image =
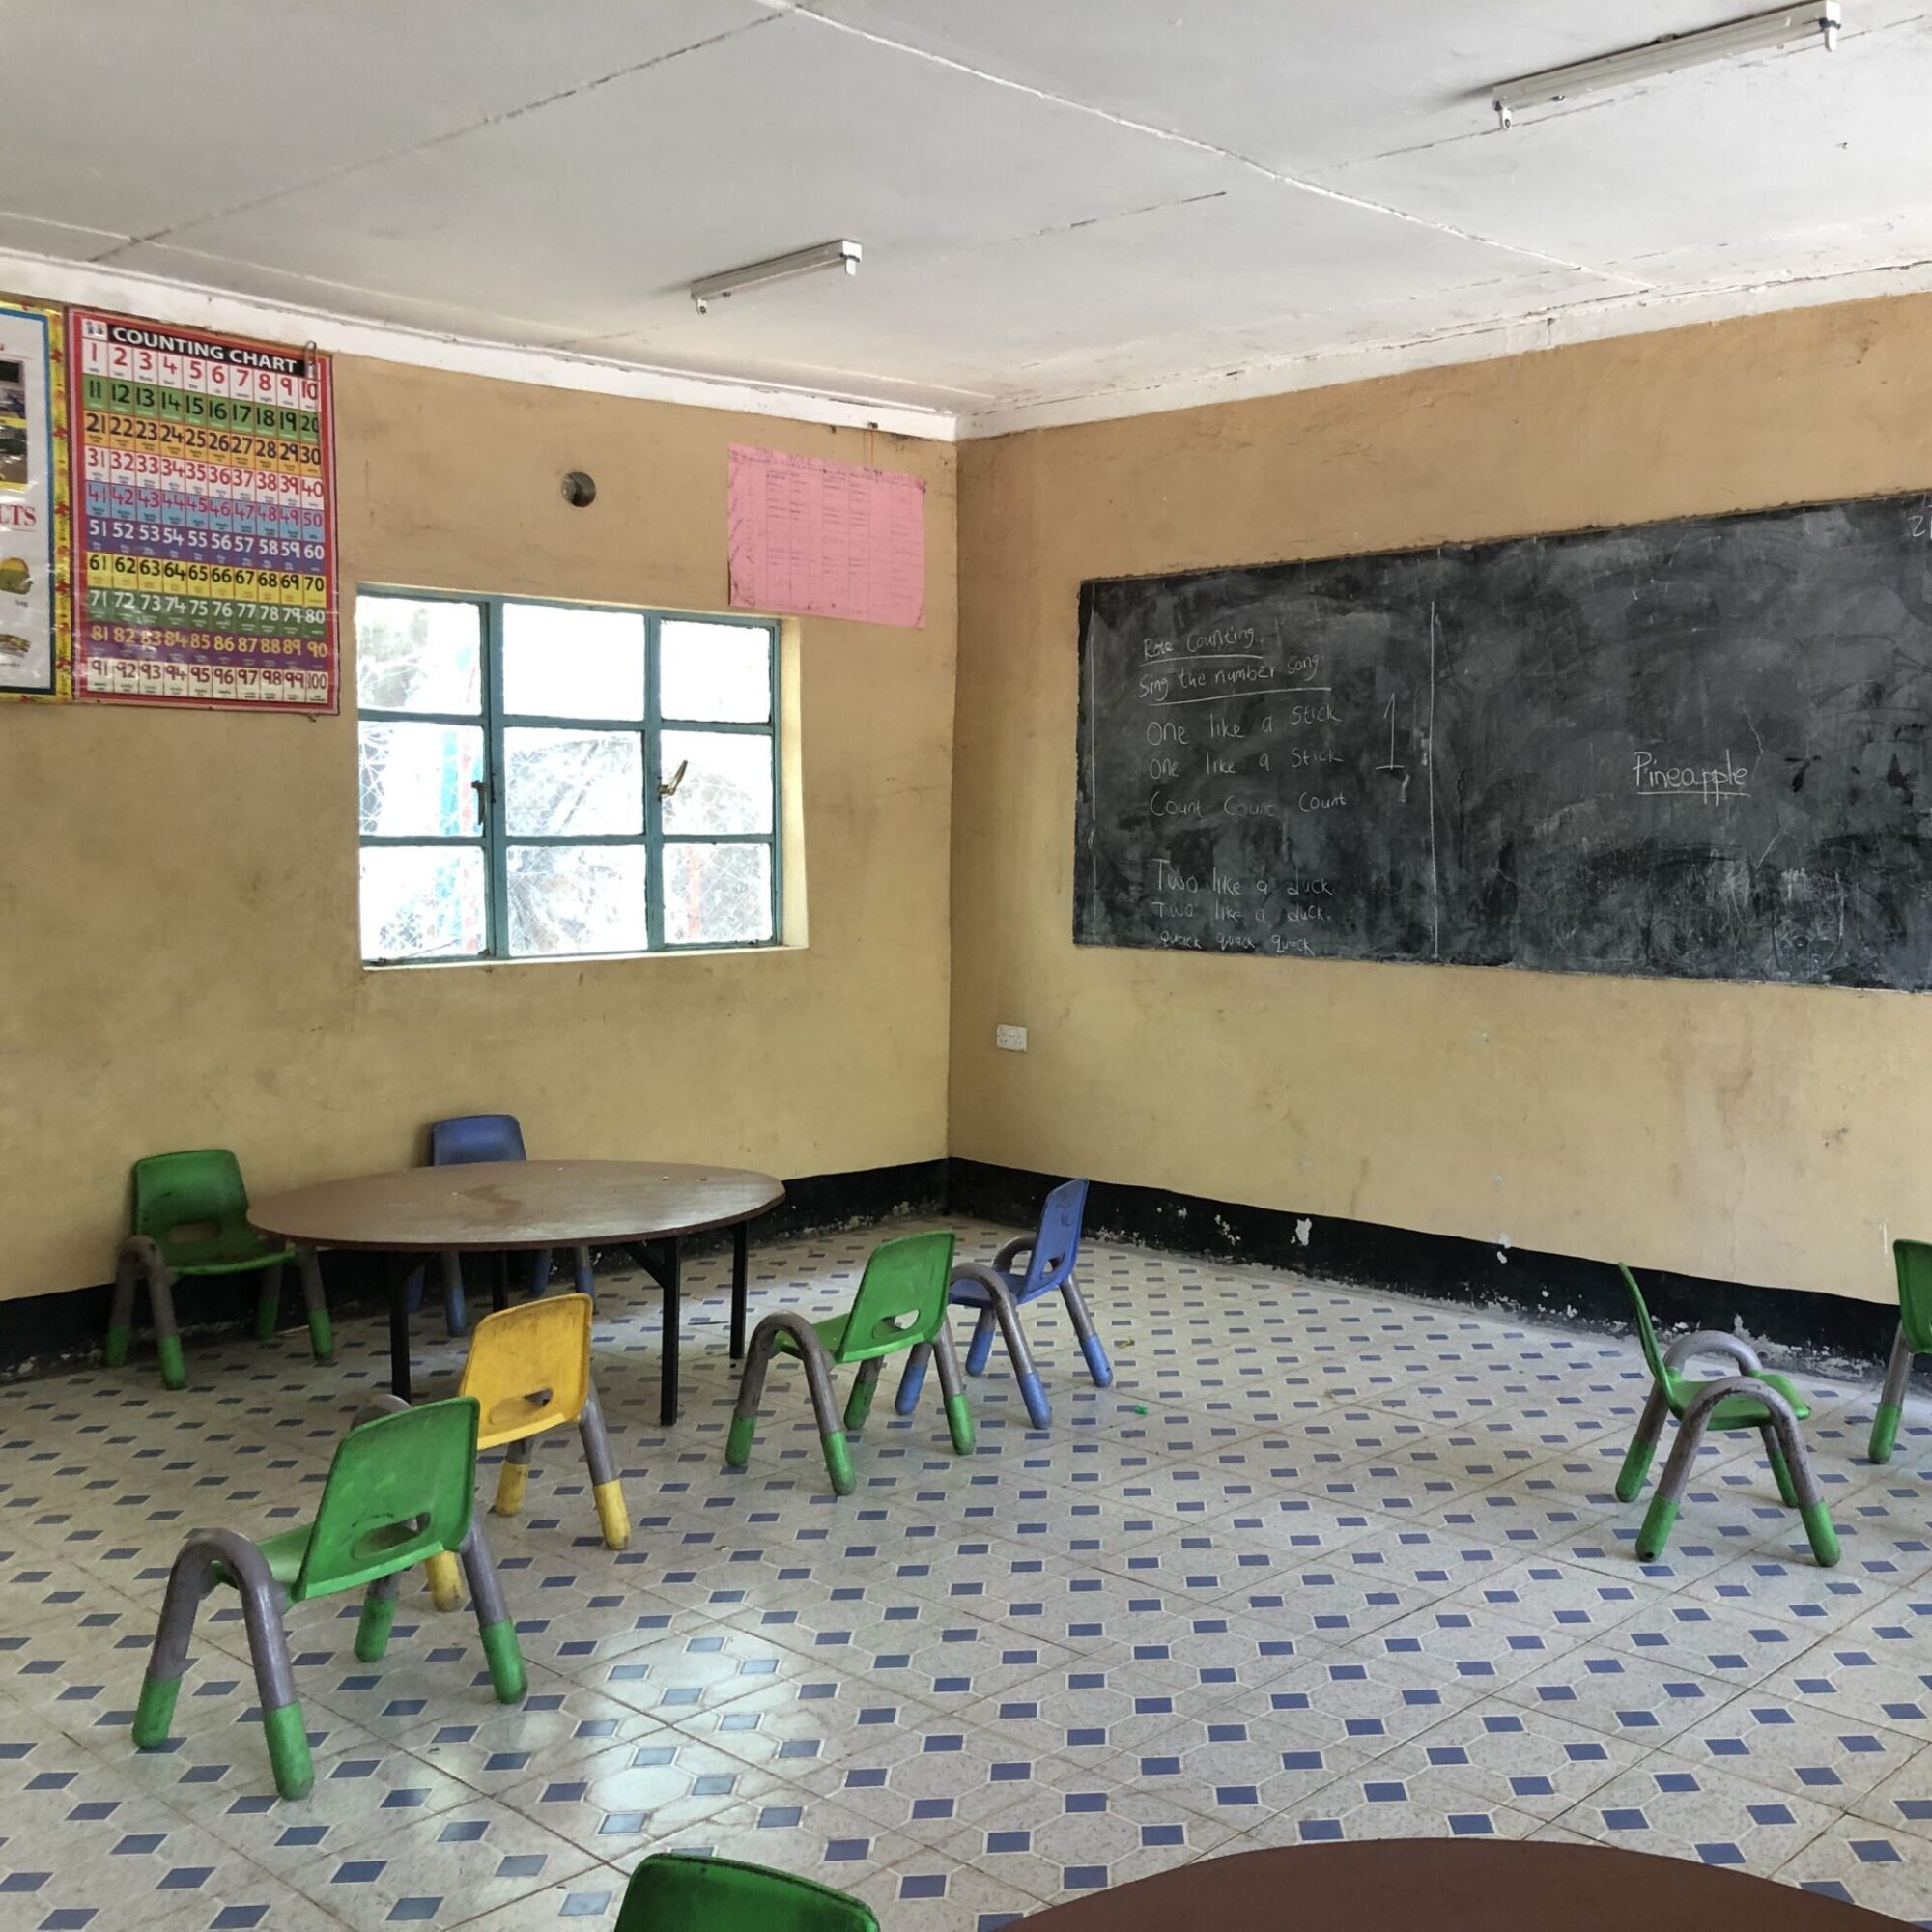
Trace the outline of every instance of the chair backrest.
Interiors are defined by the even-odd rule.
[[[1628,1265],[1619,1264],[1618,1267],[1629,1292],[1634,1310],[1640,1343],[1646,1363],[1659,1386],[1667,1386],[1667,1378],[1662,1354],[1646,1303],[1634,1274]]]
[[[1915,1354],[1932,1352],[1932,1243],[1901,1238],[1893,1242],[1901,1322]]]
[[[593,1309],[589,1297],[576,1293],[530,1300],[489,1315],[475,1325],[459,1390],[481,1405],[478,1449],[495,1447],[581,1418],[590,1390],[590,1349]]]
[[[1023,1299],[1060,1288],[1070,1278],[1076,1262],[1089,1185],[1087,1179],[1065,1180],[1051,1190],[1043,1204],[1035,1241],[1020,1293]]]
[[[171,1152],[142,1159],[133,1165],[131,1233],[154,1238],[171,1262],[238,1229],[245,1229],[248,1200],[237,1157],[226,1149]]]
[[[906,1350],[931,1340],[946,1318],[950,1276],[956,1236],[949,1231],[941,1231],[891,1239],[878,1245],[869,1256],[835,1359],[842,1363],[858,1362]]]
[[[662,1852],[645,1858],[632,1873],[614,1932],[878,1932],[878,1921],[869,1908],[855,1898],[810,1879],[723,1858]]]
[[[380,1416],[353,1427],[338,1443],[324,1489],[299,1574],[290,1595],[295,1602],[364,1584],[459,1548],[469,1531],[472,1508],[479,1408],[474,1397],[457,1396]]]
[[[506,1114],[482,1114],[440,1120],[430,1126],[430,1164],[438,1166],[527,1159],[520,1125],[516,1117]]]

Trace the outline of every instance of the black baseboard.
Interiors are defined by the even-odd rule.
[[[1614,1269],[1602,1263],[1331,1217],[1305,1216],[1155,1189],[1094,1181],[1086,1225],[1095,1236],[1211,1258],[1255,1263],[1305,1275],[1610,1331],[1629,1329],[1628,1301]],[[1044,1193],[1063,1178],[954,1158],[789,1179],[782,1205],[757,1224],[754,1238],[782,1238],[942,1209],[1023,1228],[1032,1225]],[[1679,1274],[1647,1272],[1641,1277],[1652,1311],[1662,1326],[1736,1329],[1781,1356],[1841,1373],[1866,1373],[1889,1352],[1897,1317],[1889,1304]],[[99,1352],[110,1294],[105,1285],[0,1302],[0,1378],[45,1373],[81,1364]],[[182,1283],[178,1291],[178,1319],[188,1333],[244,1328],[253,1321],[252,1282],[243,1277]],[[338,1320],[382,1313],[387,1293],[373,1258],[339,1252],[322,1258],[331,1308]],[[284,1322],[299,1322],[293,1280],[285,1286]],[[724,1234],[692,1239],[688,1251],[703,1253],[729,1240]]]
[[[755,1225],[754,1239],[781,1238],[943,1208],[948,1196],[948,1162],[937,1160],[788,1179],[783,1203]],[[110,1289],[105,1284],[0,1302],[0,1380],[75,1367],[98,1355],[107,1321]],[[255,1277],[185,1280],[176,1287],[177,1318],[185,1335],[252,1328],[255,1315]],[[374,1257],[340,1251],[324,1253],[321,1263],[331,1312],[337,1321],[383,1313],[387,1307],[385,1264]],[[298,1325],[302,1313],[293,1278],[284,1282],[282,1325]],[[702,1254],[730,1244],[729,1230],[688,1239],[685,1252]],[[612,1264],[630,1267],[630,1257],[611,1252]]]
[[[1085,1226],[1091,1235],[1212,1258],[1254,1263],[1301,1274],[1448,1302],[1505,1310],[1526,1318],[1618,1332],[1631,1329],[1628,1295],[1614,1268],[1604,1263],[1332,1217],[1312,1216],[1095,1180],[1090,1191]],[[1863,1373],[1886,1360],[1897,1323],[1895,1305],[1646,1269],[1639,1275],[1653,1318],[1663,1327],[1735,1330],[1788,1359],[1836,1373]],[[1065,1178],[953,1158],[950,1164],[949,1210],[1021,1226],[1032,1225],[1046,1189]]]

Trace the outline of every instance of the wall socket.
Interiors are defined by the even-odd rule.
[[[1024,1053],[1028,1048],[1028,1029],[1020,1025],[1001,1024],[996,1026],[995,1044],[998,1049]]]

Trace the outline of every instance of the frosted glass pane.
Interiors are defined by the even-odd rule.
[[[764,845],[725,844],[668,844],[663,848],[665,938],[670,944],[748,944],[773,939],[771,849]]]
[[[660,717],[670,720],[767,723],[772,718],[771,638],[767,631],[744,626],[667,620],[660,627]]]
[[[484,776],[483,731],[479,727],[375,721],[360,724],[360,828],[363,835],[400,837],[428,836],[474,836],[482,830],[476,785]]]
[[[481,954],[487,944],[483,853],[476,847],[364,847],[361,852],[361,930],[363,957],[374,961]]]
[[[645,951],[649,942],[646,916],[646,857],[642,846],[512,846],[507,853],[508,926],[511,952],[525,956]]]
[[[481,659],[482,616],[480,607],[466,603],[362,594],[355,607],[357,701],[363,709],[442,712],[474,716],[482,711]]]
[[[674,793],[663,800],[663,826],[667,833],[769,833],[774,827],[772,743],[766,735],[665,731],[661,740],[660,783],[668,784],[682,764],[686,768]]]
[[[512,727],[504,732],[508,831],[512,837],[566,834],[635,835],[643,832],[643,744],[639,733]]]
[[[645,624],[639,614],[508,603],[503,609],[503,665],[504,709],[508,714],[641,722],[644,714]]]

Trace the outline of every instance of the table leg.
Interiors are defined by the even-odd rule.
[[[414,1257],[395,1255],[388,1258],[390,1281],[390,1318],[391,1391],[405,1402],[411,1401],[412,1385],[409,1293],[411,1282],[415,1272]]]
[[[681,1274],[680,1246],[675,1236],[663,1243],[664,1264],[660,1279],[663,1301],[661,1354],[661,1426],[669,1427],[677,1422],[679,1402],[679,1362]]]
[[[731,1294],[729,1355],[733,1362],[742,1360],[745,1350],[748,1299],[748,1262],[749,1223],[739,1223],[733,1231],[733,1265]]]
[[[510,1306],[510,1275],[511,1258],[509,1250],[498,1250],[493,1258],[492,1288],[492,1304],[494,1312],[501,1312]]]

